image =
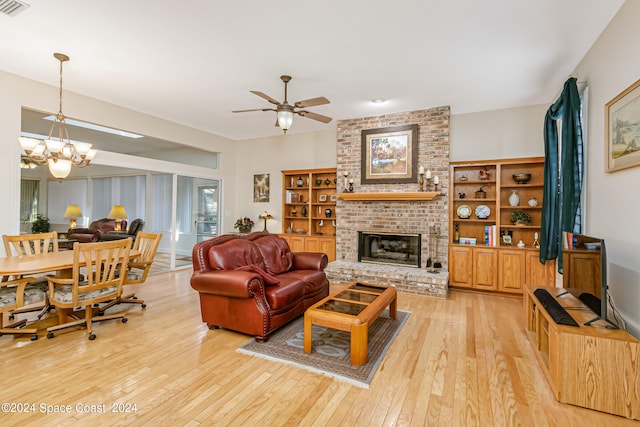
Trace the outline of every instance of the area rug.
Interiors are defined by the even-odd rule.
[[[390,318],[386,309],[369,329],[368,362],[361,366],[350,366],[350,333],[314,325],[312,333],[313,353],[309,354],[304,352],[303,343],[304,339],[303,324],[303,315],[274,333],[266,343],[260,343],[252,339],[239,348],[238,352],[294,366],[331,377],[367,389],[386,353],[409,316],[410,312],[397,310],[397,319]]]

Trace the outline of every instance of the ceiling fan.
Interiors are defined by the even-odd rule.
[[[276,126],[281,127],[285,134],[292,124],[294,115],[295,114],[325,123],[329,123],[332,118],[305,110],[305,108],[320,105],[328,104],[331,102],[323,96],[296,102],[292,105],[288,104],[287,97],[287,83],[291,80],[291,76],[283,75],[279,78],[284,82],[284,101],[280,102],[269,96],[259,91],[249,91],[252,93],[265,99],[276,106],[276,108],[265,108],[242,110],[234,110],[233,113],[257,111],[275,111],[277,114]]]

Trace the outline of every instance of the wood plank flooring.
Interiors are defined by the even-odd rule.
[[[82,425],[139,426],[197,426],[202,425],[289,426],[639,426],[632,420],[559,403],[554,399],[538,365],[523,328],[521,299],[452,291],[448,300],[399,293],[397,308],[413,312],[387,354],[368,391],[316,374],[234,352],[250,337],[225,330],[210,331],[200,320],[198,296],[189,286],[190,270],[150,276],[146,284],[135,287],[138,296],[145,299],[149,307],[120,306],[111,310],[127,310],[129,323],[110,321],[95,325],[96,341],[88,341],[85,329],[63,331],[52,339],[41,338],[31,343],[28,338],[0,337],[0,403],[12,403],[24,413],[12,413],[2,406],[1,426]],[[70,404],[69,413],[45,413],[47,409],[59,411]]]

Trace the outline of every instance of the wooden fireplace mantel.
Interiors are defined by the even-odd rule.
[[[435,198],[443,193],[440,192],[371,192],[367,193],[338,193],[337,196],[341,199],[347,201],[426,201],[435,199]]]

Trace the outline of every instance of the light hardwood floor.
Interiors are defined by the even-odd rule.
[[[556,402],[541,372],[523,328],[521,299],[452,291],[448,300],[405,294],[398,295],[398,308],[413,312],[377,372],[368,391],[316,374],[234,352],[250,337],[225,330],[210,331],[200,320],[198,296],[189,286],[190,270],[150,276],[146,284],[137,287],[135,292],[149,304],[145,311],[138,306],[121,306],[112,310],[127,310],[129,321],[125,324],[115,321],[95,325],[96,341],[89,341],[84,330],[61,332],[51,340],[43,336],[33,343],[26,338],[0,337],[0,402],[14,403],[27,413],[7,413],[5,405],[0,416],[1,426],[82,425],[173,426],[222,425],[276,426],[293,425],[349,426],[638,426],[634,421]],[[44,414],[47,407],[70,405],[71,413]],[[135,412],[113,413],[113,408],[133,409],[124,405],[135,405]],[[106,413],[81,412],[85,404],[87,409],[104,409]]]

